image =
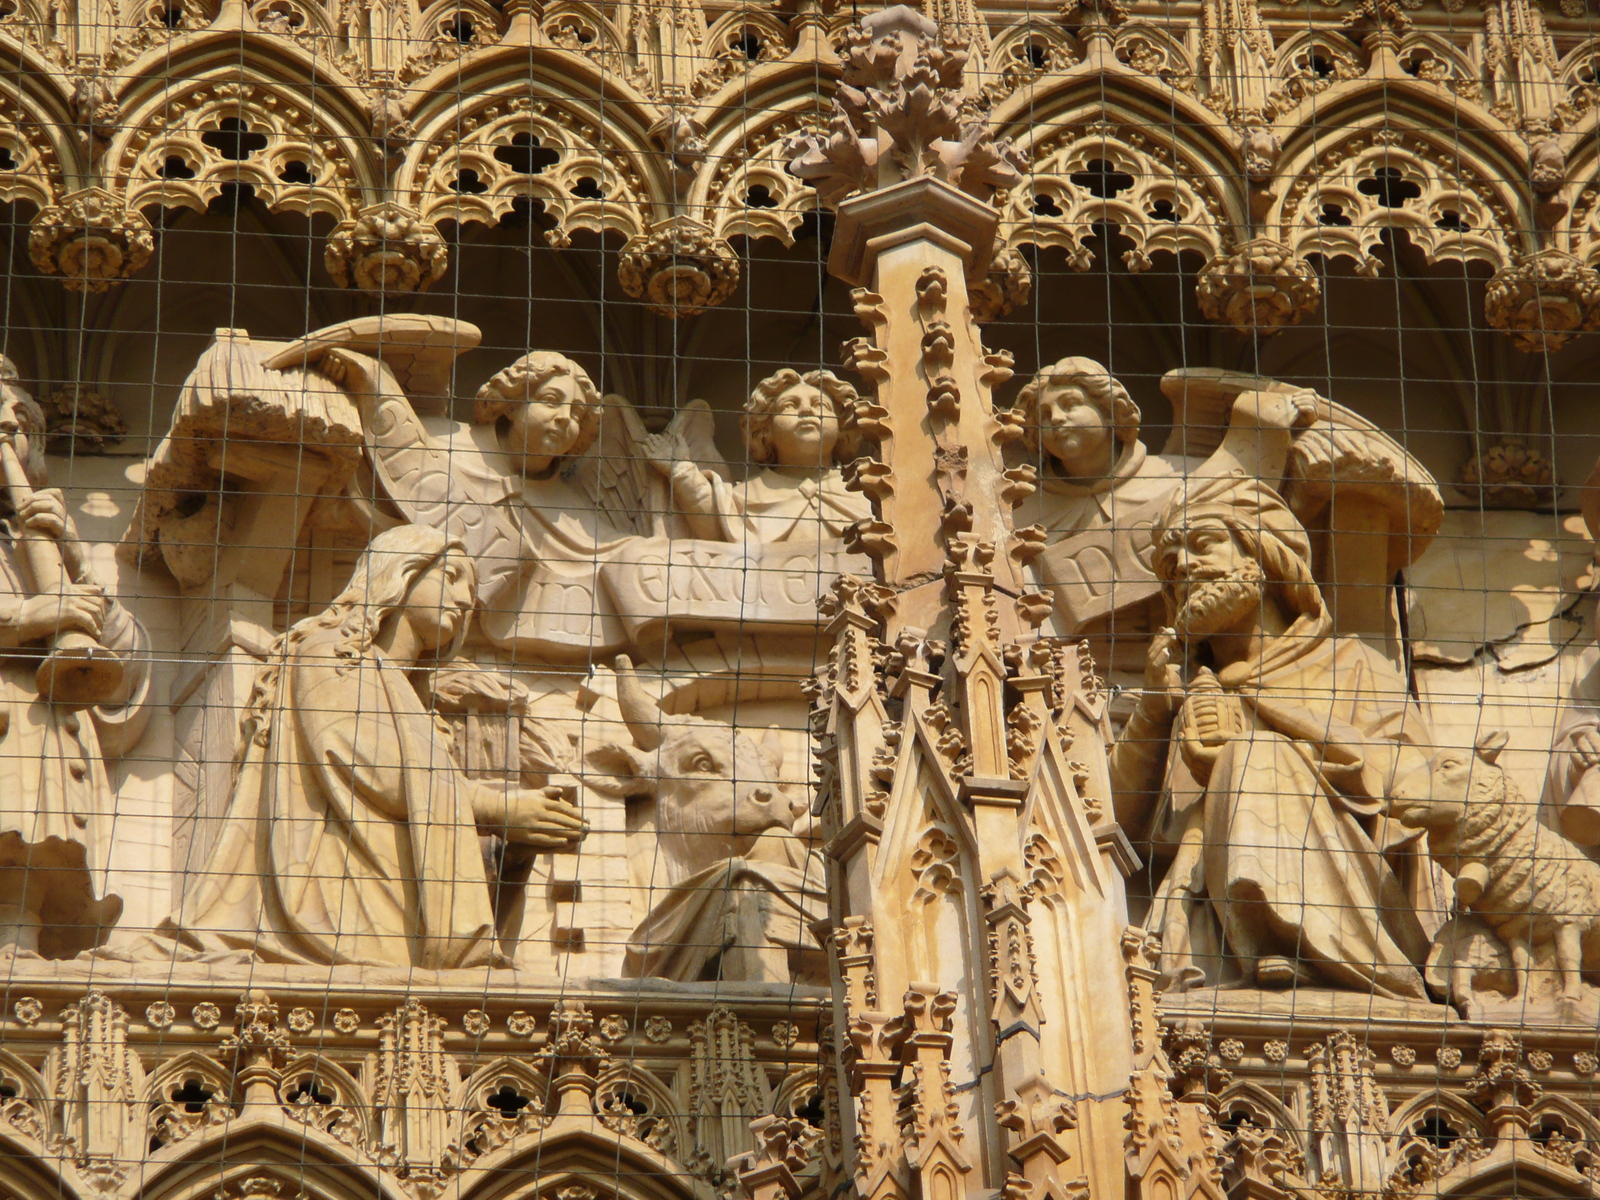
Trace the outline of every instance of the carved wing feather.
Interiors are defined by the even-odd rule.
[[[670,493],[665,478],[653,467],[644,449],[649,433],[631,402],[620,395],[606,394],[599,433],[593,446],[570,467],[565,478],[588,498],[607,521],[617,530],[641,536],[662,536],[669,533]],[[690,401],[674,418],[667,431],[682,433],[697,464],[726,476],[728,468],[713,443],[714,423],[711,410],[703,400]]]
[[[374,399],[369,397],[359,400],[369,456],[376,479],[409,522],[444,529],[461,540],[468,553],[478,564],[480,596],[494,595],[500,584],[520,572],[523,556],[523,532],[501,502],[510,494],[506,477],[483,458],[475,446],[444,443],[432,437],[403,395],[387,394]]]

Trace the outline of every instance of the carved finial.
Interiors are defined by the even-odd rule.
[[[1018,182],[1025,161],[1011,143],[994,139],[982,123],[964,119],[960,98],[967,52],[943,39],[936,23],[903,5],[868,15],[848,32],[844,74],[827,136],[805,135],[790,143],[791,171],[814,186],[826,204],[835,205],[856,191],[927,177],[940,179],[983,201]]]

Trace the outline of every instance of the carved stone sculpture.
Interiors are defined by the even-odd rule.
[[[762,469],[740,484],[730,484],[717,472],[700,468],[689,456],[690,449],[681,438],[653,438],[650,448],[653,463],[670,479],[674,501],[685,514],[693,535],[713,541],[771,543],[839,542],[852,523],[870,517],[870,505],[862,493],[848,491],[837,463],[854,460],[859,442],[855,421],[856,389],[828,371],[798,372],[787,368],[761,381],[750,395],[741,424],[748,460]]]
[[[73,291],[104,292],[140,271],[154,251],[154,232],[142,213],[128,210],[117,196],[101,188],[86,188],[64,197],[60,203],[43,209],[33,219],[29,239],[29,253],[37,269],[45,274],[59,274],[65,286]]]
[[[1269,238],[1257,238],[1211,260],[1201,271],[1197,284],[1197,296],[1203,314],[1211,320],[1226,321],[1240,331],[1266,333],[1297,324],[1316,310],[1320,301],[1320,284],[1314,271],[1288,247]]]
[[[1011,418],[1022,426],[1024,447],[1039,460],[1038,491],[1022,503],[1016,514],[1017,526],[1041,525],[1050,543],[1033,565],[1038,580],[1053,594],[1058,631],[1090,637],[1105,668],[1136,678],[1147,639],[1162,624],[1160,586],[1151,566],[1153,520],[1188,474],[1222,474],[1236,466],[1275,484],[1283,473],[1292,428],[1310,418],[1313,396],[1279,386],[1283,395],[1249,400],[1236,407],[1236,421],[1211,460],[1179,453],[1149,454],[1139,439],[1141,413],[1123,385],[1103,365],[1089,358],[1066,358],[1041,371],[1018,395]]]
[[[1154,566],[1163,583],[1172,627],[1152,641],[1146,689],[1112,756],[1118,818],[1130,829],[1148,829],[1157,854],[1171,859],[1154,899],[1148,926],[1162,936],[1162,974],[1179,991],[1216,982],[1271,987],[1311,983],[1426,1001],[1419,970],[1428,942],[1374,836],[1397,774],[1426,766],[1429,737],[1400,675],[1381,654],[1357,639],[1337,636],[1312,573],[1308,534],[1278,495],[1256,480],[1223,476],[1191,483],[1156,517]],[[1173,659],[1181,647],[1188,660],[1187,673]]]
[[[0,782],[0,953],[68,957],[103,943],[123,909],[119,896],[100,894],[96,881],[106,867],[114,813],[106,762],[127,750],[141,735],[147,716],[148,645],[141,625],[97,582],[59,491],[45,488],[44,413],[20,384],[14,365],[0,357],[0,454],[24,470],[33,489],[2,488],[4,548],[0,553]],[[101,677],[102,689],[71,704],[42,696],[47,644],[71,638],[120,659],[117,669]],[[43,578],[45,563],[53,563],[55,579]]]
[[[740,262],[728,245],[703,224],[686,217],[674,217],[633,238],[621,253],[618,266],[619,280],[627,294],[645,301],[652,311],[671,318],[694,316],[729,299],[739,284]]]
[[[417,214],[391,201],[363,209],[357,217],[341,222],[329,238],[324,253],[325,267],[341,287],[356,287],[371,293],[404,293],[425,290],[445,274],[448,264],[448,249],[440,235]]]
[[[827,912],[823,861],[797,830],[805,804],[792,802],[779,785],[783,757],[774,738],[760,745],[739,730],[700,718],[667,716],[644,692],[625,657],[618,657],[618,699],[631,741],[605,742],[588,753],[589,766],[609,777],[590,775],[590,787],[652,802],[657,859],[651,883],[652,909],[629,938],[626,974],[635,977],[658,976],[681,981],[712,979],[822,983],[825,972],[810,926]]]
[[[461,540],[478,567],[483,631],[493,644],[523,655],[582,658],[627,647],[628,636],[617,601],[608,596],[595,565],[641,537],[674,532],[660,477],[646,465],[640,448],[648,435],[631,405],[619,396],[603,398],[579,363],[552,351],[532,351],[493,377],[479,392],[472,425],[419,416],[388,363],[353,351],[328,349],[323,357],[360,407],[374,473],[381,493],[412,522],[446,529]],[[691,405],[674,426],[686,443],[709,447],[709,436],[694,432],[706,410]],[[637,560],[635,548],[621,557]]]
[[[439,530],[407,524],[376,536],[358,564],[351,582],[327,610],[300,622],[279,639],[259,677],[242,723],[232,801],[211,863],[164,930],[182,945],[205,954],[246,950],[268,961],[382,964],[431,968],[481,966],[496,961],[494,916],[475,829],[534,846],[562,849],[582,835],[584,825],[574,805],[545,791],[470,779],[454,759],[446,729],[425,707],[408,674],[423,658],[452,658],[465,639],[475,597],[476,571],[461,545]]]
[[[1441,747],[1428,768],[1404,779],[1397,788],[1391,811],[1403,824],[1426,829],[1431,853],[1455,878],[1455,897],[1460,908],[1480,915],[1501,943],[1514,971],[1515,998],[1523,1005],[1556,999],[1572,1003],[1586,998],[1582,973],[1600,966],[1600,867],[1567,838],[1537,821],[1537,808],[1527,801],[1497,762],[1508,736],[1500,729],[1483,735],[1474,750]],[[1468,956],[1461,953],[1451,973],[1452,998],[1471,1009],[1475,993]]]

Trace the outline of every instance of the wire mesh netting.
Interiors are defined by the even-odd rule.
[[[1582,0],[999,4],[952,0],[886,10],[830,1],[328,0],[0,0],[0,199],[6,226],[0,427],[0,1197],[592,1200],[1020,1200],[1593,1195],[1600,1177],[1600,702],[1594,596],[1600,523],[1595,33]]]

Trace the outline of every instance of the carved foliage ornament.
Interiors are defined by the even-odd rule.
[[[1198,302],[1206,318],[1226,321],[1240,331],[1269,333],[1298,323],[1315,311],[1320,300],[1320,283],[1311,268],[1283,244],[1268,238],[1257,238],[1208,262],[1201,272],[1197,285]]]
[[[324,253],[325,266],[341,287],[353,286],[372,293],[404,293],[424,290],[442,277],[448,266],[448,249],[437,231],[412,211],[389,201],[365,209],[355,218],[341,222],[329,238]]]
[[[725,242],[700,223],[684,216],[660,223],[647,234],[635,237],[624,247],[618,267],[619,280],[628,295],[644,300],[651,310],[667,317],[692,316],[724,302],[737,288],[740,276],[739,260]]]
[[[140,213],[128,209],[118,197],[101,188],[88,188],[69,194],[58,204],[43,208],[32,221],[29,239],[30,258],[41,273],[62,276],[66,286],[73,291],[103,292],[140,271],[154,251],[154,233],[149,223]]]
[[[1510,333],[1518,349],[1530,353],[1558,350],[1578,331],[1600,318],[1600,274],[1573,255],[1554,249],[1519,258],[1514,265],[1498,270],[1489,283],[1484,305],[1490,325]]]
[[[1008,140],[996,140],[982,123],[963,112],[960,93],[967,56],[966,47],[946,40],[935,23],[905,7],[899,6],[868,16],[847,32],[844,73],[827,136],[804,136],[791,145],[793,173],[813,185],[826,204],[836,204],[860,189],[928,177],[942,179],[982,201],[1017,184],[1025,161]]]

